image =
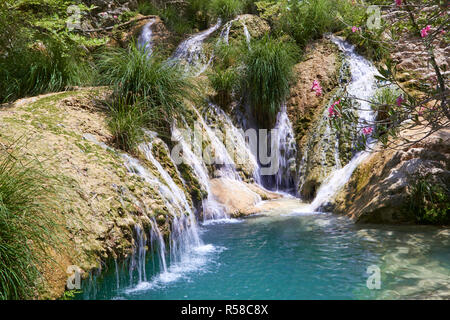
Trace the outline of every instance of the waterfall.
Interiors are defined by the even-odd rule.
[[[125,291],[129,293],[148,289],[159,283],[165,283],[174,281],[181,277],[186,272],[195,271],[205,263],[204,256],[214,250],[213,246],[203,244],[200,238],[195,216],[186,198],[184,193],[153,155],[152,151],[153,143],[156,138],[153,134],[147,133],[153,140],[147,143],[142,144],[138,147],[144,154],[149,162],[154,166],[161,177],[162,181],[151,173],[136,159],[124,153],[125,165],[130,173],[140,176],[148,183],[156,187],[168,210],[171,217],[171,230],[169,240],[169,249],[167,253],[164,240],[153,217],[152,219],[149,239],[147,239],[139,227],[136,227],[135,236],[136,246],[130,265],[130,281],[132,281],[133,270],[138,270],[138,285]],[[157,255],[159,262],[159,272],[148,280],[144,269],[146,265],[144,252],[148,244]]]
[[[370,123],[375,120],[376,114],[371,108],[369,101],[373,96],[376,90],[376,79],[375,77],[378,73],[377,69],[368,61],[363,57],[356,53],[354,47],[346,42],[338,38],[333,36],[332,40],[344,54],[350,66],[351,80],[346,90],[350,96],[360,99],[358,111],[359,122],[358,127],[363,127],[365,123]],[[362,151],[355,154],[348,164],[339,169],[339,162],[336,167],[318,189],[316,197],[305,211],[316,211],[331,201],[336,194],[349,180],[353,172],[358,166],[362,162],[369,156],[370,151]],[[375,142],[373,139],[369,139],[369,149]]]
[[[224,26],[222,30],[220,35],[219,40],[219,42],[221,38],[222,39],[224,43],[228,45],[229,43],[229,34],[233,23],[238,20],[237,18],[227,22]]]
[[[209,129],[207,129],[208,134],[213,134],[210,128],[212,126],[216,127],[216,132],[220,134],[221,139],[217,139],[217,134],[213,138],[218,144],[218,150],[216,150],[219,154],[223,154],[222,158],[226,158],[232,165],[228,168],[234,172],[225,176],[229,178],[236,177],[240,180],[239,174],[236,171],[237,164],[246,165],[251,172],[256,183],[260,183],[261,181],[259,164],[254,154],[251,150],[251,146],[245,141],[245,133],[243,129],[239,129],[234,125],[232,120],[221,108],[214,104],[210,103],[205,113],[204,114],[205,124]],[[225,141],[226,147],[222,142]]]
[[[176,50],[170,59],[171,62],[179,61],[184,61],[186,64],[184,69],[188,72],[192,72],[198,76],[205,71],[212,61],[212,56],[209,60],[204,53],[203,48],[204,40],[208,38],[212,34],[219,29],[222,23],[220,18],[217,23],[213,26],[206,30],[196,34],[190,37],[186,40],[181,43]]]
[[[246,41],[249,49],[250,49],[251,37],[251,36],[245,23],[243,22],[241,22],[243,27],[245,38],[246,36]]]
[[[295,171],[297,150],[295,137],[291,123],[287,113],[286,105],[284,102],[279,113],[278,113],[275,127],[276,137],[275,135],[276,140],[274,145],[277,148],[276,153],[277,151],[278,170],[275,176],[275,187],[277,191],[284,191],[293,192],[295,185]]]
[[[129,260],[129,288],[124,292],[131,293],[176,280],[185,273],[199,269],[205,261],[205,255],[215,250],[214,246],[204,244],[200,238],[195,214],[183,188],[184,182],[173,159],[169,156],[164,164],[159,160],[157,152],[162,151],[164,156],[172,154],[166,144],[158,138],[156,133],[145,131],[147,141],[139,145],[138,149],[150,166],[145,165],[139,160],[127,154],[120,154],[129,173],[138,176],[155,190],[167,210],[166,224],[171,228],[167,244],[151,211],[130,193],[126,195],[147,214],[148,220],[145,229],[140,223],[134,226],[134,249]],[[211,103],[201,114],[195,107],[194,111],[198,116],[198,123],[204,136],[210,144],[210,151],[214,158],[210,168],[204,156],[195,153],[190,142],[180,135],[175,123],[172,129],[172,134],[177,137],[183,151],[183,158],[207,194],[206,198],[202,199],[203,223],[213,223],[219,221],[234,221],[226,213],[225,207],[216,200],[211,190],[209,169],[214,172],[213,176],[242,181],[241,175],[238,171],[238,165],[245,166],[245,174],[259,183],[261,179],[258,161],[246,142],[243,130],[236,127],[230,117],[219,107]],[[183,41],[168,62],[186,62],[186,72],[195,72],[199,74],[205,70],[212,61],[211,57],[208,62],[203,51],[203,41],[221,27],[220,19],[216,25]],[[146,50],[150,56],[152,52],[152,20],[144,26],[138,40],[138,46]],[[227,43],[232,23],[232,20],[224,26],[220,37]],[[121,289],[119,269],[115,261],[117,289]],[[104,144],[100,144],[91,136],[85,137],[102,147],[112,150]],[[245,36],[249,44],[250,36],[247,27],[243,24]],[[170,175],[165,165],[175,168]],[[149,269],[152,265],[147,263],[151,258],[154,269]],[[151,256],[146,255],[147,251],[151,251]]]
[[[183,156],[183,160],[192,170],[202,187],[207,193],[207,198],[203,199],[202,203],[203,215],[203,223],[215,220],[229,220],[229,217],[226,213],[224,208],[214,197],[211,190],[208,171],[205,164],[201,158],[192,151],[192,147],[185,139],[176,126],[174,126],[172,130],[173,139],[182,145]]]
[[[160,230],[159,229],[154,217],[152,217],[150,221],[150,248],[151,252],[156,253],[159,261],[159,271],[163,273],[167,272],[166,252],[166,248],[164,240]],[[156,267],[154,263],[155,259],[153,259],[153,270],[155,274]]]
[[[133,273],[136,269],[138,273],[138,282],[146,281],[146,259],[145,261],[146,253],[146,242],[147,240],[144,233],[142,229],[139,225],[135,225],[135,249],[132,254],[131,259],[129,270],[129,274],[130,284],[131,285],[133,281]]]
[[[151,55],[153,51],[152,47],[153,47],[152,37],[153,33],[151,28],[152,26],[155,22],[155,20],[152,20],[144,26],[138,39],[138,47],[141,49],[145,49],[145,50],[149,56]]]

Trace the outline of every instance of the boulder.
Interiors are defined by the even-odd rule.
[[[118,31],[114,34],[109,46],[119,46],[125,48],[129,47],[132,40],[137,41],[143,29],[146,24],[153,21],[151,26],[152,34],[152,41],[154,46],[158,46],[163,48],[168,51],[170,51],[175,47],[171,42],[172,34],[167,28],[161,18],[157,16],[150,16],[146,19],[142,19],[146,16],[138,15],[132,19],[137,22],[132,23],[128,26],[124,30]]]
[[[250,189],[246,183],[239,181],[226,178],[217,178],[211,180],[211,191],[218,202],[224,205],[227,214],[233,217],[246,216],[256,204],[261,201],[261,197]]]
[[[427,177],[431,183],[445,183],[448,189],[450,178],[450,129],[441,129],[418,143],[396,150],[388,149],[373,153],[355,171],[350,180],[336,198],[334,208],[336,213],[346,214],[358,222],[379,223],[415,223],[415,213],[409,209],[409,190],[416,182],[418,177]],[[409,134],[419,137],[424,133],[403,132],[404,135]]]

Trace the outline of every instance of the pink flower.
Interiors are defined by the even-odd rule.
[[[116,15],[113,16],[114,19],[118,19],[118,16]]]
[[[360,29],[360,28],[355,26],[352,27],[352,32],[354,33],[361,30]]]
[[[421,37],[423,38],[427,36],[429,31],[431,30],[431,25],[427,25],[426,27],[422,29],[420,33],[421,33]]]
[[[395,0],[396,5],[399,6],[402,4],[402,0]]]
[[[446,30],[440,30],[442,31],[439,33],[444,34],[446,33]]]
[[[404,101],[403,97],[402,96],[401,94],[396,100],[396,102],[397,106],[398,106],[400,107]]]
[[[316,95],[316,96],[320,96],[322,93],[322,88],[318,80],[314,80],[313,83],[311,90],[311,91],[315,91]]]
[[[340,103],[341,100],[340,99],[336,101],[328,108],[329,116],[330,117],[339,116],[339,111],[335,109]]]
[[[313,82],[312,89],[310,90],[314,91],[317,87],[320,87],[320,84],[318,80],[314,80]]]
[[[422,105],[419,109],[418,113],[419,115],[423,115],[423,113],[425,109]]]
[[[362,133],[367,136],[368,135],[372,134],[373,130],[373,128],[371,127],[366,127],[362,129]]]

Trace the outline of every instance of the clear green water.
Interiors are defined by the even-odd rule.
[[[120,271],[117,275],[113,263],[96,279],[85,284],[85,291],[77,298],[84,299],[383,299],[450,298],[450,231],[428,227],[401,227],[357,226],[344,217],[324,214],[296,216],[258,216],[249,218],[237,223],[202,226],[201,236],[205,244],[180,265],[172,266],[169,274],[155,276],[154,262],[149,257],[147,263],[147,281],[137,284],[136,274],[131,281],[128,269],[119,264]],[[377,265],[381,271],[381,290],[369,290],[365,284],[369,275],[365,272],[370,265]]]

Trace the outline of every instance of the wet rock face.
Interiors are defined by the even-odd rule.
[[[291,89],[291,93],[287,103],[289,117],[292,123],[298,147],[297,163],[299,175],[297,191],[304,200],[312,200],[315,196],[317,190],[323,181],[336,165],[336,157],[333,148],[328,147],[335,145],[336,139],[329,129],[324,113],[328,103],[344,78],[341,74],[345,70],[339,53],[336,47],[327,40],[320,40],[311,44],[306,48],[305,59],[294,67],[294,74],[297,80],[295,85]],[[318,96],[311,90],[314,79],[319,81],[323,91],[322,95]],[[339,140],[339,146],[344,145]]]
[[[113,38],[109,44],[111,46],[119,46],[125,48],[129,47],[131,41],[137,41],[142,32],[144,27],[149,23],[152,23],[150,27],[152,32],[152,46],[161,47],[169,52],[173,50],[175,46],[172,42],[172,35],[163,22],[160,17],[156,16],[152,16],[147,19],[141,19],[145,17],[142,15],[138,15],[132,19],[137,21],[131,24],[125,29],[117,32],[113,36]]]
[[[377,223],[415,223],[415,214],[408,209],[409,201],[408,192],[420,177],[426,176],[431,183],[448,183],[450,179],[450,129],[442,129],[414,146],[396,150],[386,150],[372,154],[355,172],[349,182],[336,198],[335,205],[335,212],[349,215],[358,222]]]
[[[236,38],[240,37],[245,36],[242,30],[244,24],[247,28],[249,33],[252,38],[260,38],[269,33],[270,31],[270,27],[268,23],[264,20],[258,16],[249,14],[244,14],[246,15],[241,15],[236,18],[231,27],[230,32],[230,38]]]

